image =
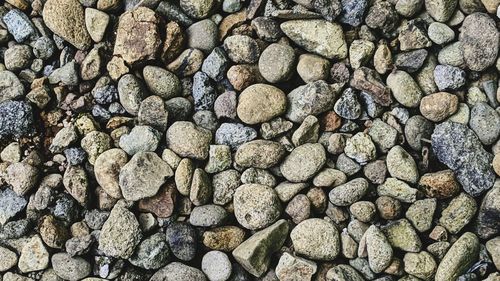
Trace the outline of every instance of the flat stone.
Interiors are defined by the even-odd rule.
[[[333,224],[322,219],[312,218],[304,221],[297,225],[292,231],[290,235],[295,251],[299,254],[315,260],[333,260],[340,253],[340,237],[338,231]]]
[[[339,206],[348,206],[355,202],[359,201],[366,193],[368,189],[368,182],[363,178],[357,178],[348,182],[335,187],[330,191],[329,195],[329,199],[334,205]]]
[[[418,192],[418,189],[410,187],[409,185],[402,181],[395,178],[387,178],[385,182],[377,187],[377,192],[379,196],[388,196],[396,199],[406,203],[412,203],[416,201]]]
[[[99,10],[91,8],[85,8],[85,22],[87,30],[92,40],[96,42],[100,42],[103,38],[110,19],[108,14]]]
[[[13,35],[14,39],[19,43],[22,43],[28,40],[34,40],[37,36],[37,32],[33,24],[30,20],[28,16],[21,11],[17,9],[12,9],[3,15],[3,21],[7,27],[8,32]]]
[[[401,219],[399,220],[393,221],[384,226],[382,230],[392,247],[400,249],[406,252],[419,252],[422,247],[422,243],[417,233],[411,224],[407,219]]]
[[[163,68],[155,66],[146,66],[143,70],[143,74],[145,82],[148,88],[155,94],[165,99],[169,99],[173,97],[181,95],[181,83],[178,77],[173,73]]]

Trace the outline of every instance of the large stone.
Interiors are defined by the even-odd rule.
[[[204,128],[198,126],[193,123],[185,121],[177,121],[169,127],[166,133],[167,147],[182,157],[186,157],[203,160],[207,158],[209,154],[209,146],[212,139],[212,135],[210,131]]]
[[[480,247],[479,240],[476,235],[470,232],[466,232],[451,246],[442,260],[437,269],[435,277],[435,280],[450,281],[457,280],[458,277],[466,272],[475,261],[477,261]]]
[[[341,26],[337,23],[333,23],[323,20],[316,19],[314,20],[293,20],[282,23],[280,27],[285,34],[294,42],[308,51],[321,55],[329,59],[342,59],[346,58],[348,53],[347,46]]]
[[[267,271],[271,261],[271,255],[280,249],[288,236],[289,226],[288,222],[286,220],[282,219],[270,226],[256,233],[239,245],[232,253],[237,262],[246,270],[254,276],[259,277]]]
[[[43,20],[49,29],[79,49],[86,49],[90,47],[91,43],[91,38],[87,31],[85,24],[85,19],[84,10],[81,4],[76,0],[48,0],[43,7]]]
[[[254,84],[244,90],[239,96],[237,111],[237,115],[244,123],[252,125],[268,121],[284,113],[287,107],[287,101],[285,93],[275,86],[264,84]]]
[[[391,246],[387,239],[383,233],[377,226],[373,225],[368,228],[364,235],[366,240],[366,245],[369,264],[372,271],[376,273],[380,273],[390,265],[392,260],[393,255],[393,251]]]
[[[326,153],[324,147],[318,143],[307,143],[297,147],[285,158],[280,167],[280,171],[287,180],[293,182],[304,182],[312,178],[322,168],[326,161]]]
[[[432,148],[439,161],[446,165],[455,172],[456,177],[466,192],[473,196],[477,196],[493,186],[495,179],[495,175],[491,166],[493,156],[485,150],[475,133],[465,125],[459,123],[449,122],[445,122],[437,125],[432,136]]]
[[[244,227],[252,230],[265,228],[276,221],[281,214],[281,204],[277,194],[273,188],[259,184],[244,184],[236,189],[233,200],[234,214],[238,222]]]
[[[330,261],[336,258],[340,251],[340,236],[337,229],[332,223],[322,219],[316,218],[312,218],[303,221],[296,226],[291,232],[290,235],[295,251],[299,254],[311,259]]]
[[[154,196],[165,182],[169,178],[174,174],[169,165],[164,161],[154,152],[141,152],[134,155],[128,163],[121,168],[119,175],[119,183],[124,199],[135,201],[145,198]]]

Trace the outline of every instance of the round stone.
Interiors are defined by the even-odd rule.
[[[262,53],[260,57],[258,62],[259,70],[261,74],[268,82],[272,83],[276,83],[284,81],[288,79],[292,73],[294,69],[295,57],[295,53],[292,47],[284,44],[275,43],[268,46]]]
[[[209,146],[212,139],[212,135],[210,131],[200,127],[191,122],[183,121],[177,121],[168,128],[166,133],[167,147],[182,157],[188,157],[196,159],[206,159],[209,154]]]
[[[205,254],[202,259],[201,264],[201,269],[207,276],[210,281],[223,281],[228,280],[231,275],[232,269],[231,262],[226,254],[222,252],[218,251],[210,251]]]
[[[280,167],[281,172],[286,179],[292,182],[304,182],[312,178],[322,168],[326,161],[326,155],[325,150],[321,144],[317,143],[313,144],[307,143],[295,148],[284,160]]]
[[[325,220],[316,218],[308,219],[300,223],[291,231],[290,235],[295,251],[299,254],[311,259],[317,260],[330,261],[336,258],[340,251],[340,237],[338,231],[333,224]]]
[[[281,204],[277,194],[273,189],[267,186],[258,184],[244,184],[236,189],[233,201],[235,218],[244,227],[251,230],[260,229],[268,226],[277,221],[281,214]]]
[[[274,86],[263,84],[254,84],[243,91],[239,97],[237,109],[237,115],[243,122],[252,125],[268,121],[284,113],[287,107],[287,100],[284,92]]]

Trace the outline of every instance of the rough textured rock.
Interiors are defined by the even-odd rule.
[[[271,188],[267,186],[258,184],[246,184],[237,188],[234,194],[234,198],[233,203],[235,216],[239,223],[246,228],[252,230],[265,228],[275,222],[279,217],[281,213],[281,205],[278,197],[275,191]]]
[[[311,259],[318,260],[333,260],[340,253],[340,237],[338,231],[333,224],[322,219],[313,218],[304,221],[299,224],[291,231],[290,235],[295,251],[299,254]]]
[[[470,267],[477,257],[479,253],[479,240],[476,235],[470,232],[466,232],[452,245],[440,263],[435,274],[435,279],[438,280],[448,281],[455,280],[461,275]]]

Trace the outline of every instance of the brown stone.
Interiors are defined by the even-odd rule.
[[[444,120],[456,112],[458,108],[458,98],[456,95],[444,92],[440,92],[429,95],[422,98],[420,104],[420,111],[424,117],[431,121],[435,122],[439,122]]]
[[[66,240],[70,239],[68,230],[61,222],[57,221],[55,217],[51,215],[43,217],[40,221],[39,228],[40,235],[45,244],[51,248],[62,249],[65,244]]]
[[[215,228],[207,231],[203,233],[203,244],[207,247],[213,250],[218,250],[222,251],[229,252],[233,250],[242,243],[245,239],[246,234],[244,230],[238,227],[234,226],[222,226],[224,227]]]
[[[341,125],[341,117],[338,115],[333,111],[327,111],[320,119],[320,125],[323,131],[332,132],[339,128]]]
[[[352,87],[353,87],[361,91],[365,91],[373,97],[376,102],[384,106],[389,106],[392,102],[390,90],[382,81],[379,75],[375,70],[365,67],[360,67],[354,71],[353,77],[350,83]]]
[[[146,60],[152,60],[156,58],[156,55],[161,43],[159,27],[160,19],[151,9],[144,7],[138,7],[140,8],[122,14],[119,21],[113,55],[122,57],[127,63],[132,64]]]
[[[125,65],[125,62],[122,57],[114,56],[113,57],[109,62],[106,67],[109,74],[112,79],[116,81],[122,76],[128,73],[129,72],[129,68]]]
[[[386,196],[381,196],[377,198],[376,202],[376,206],[379,214],[381,218],[389,220],[395,219],[401,216],[401,205],[399,201],[393,198]]]
[[[24,0],[6,0],[6,2],[19,9],[24,11],[28,9],[29,8],[29,4]]]
[[[233,86],[235,90],[240,91],[244,90],[244,89],[253,84],[264,81],[263,77],[261,76],[257,66],[255,65],[247,65],[244,64],[240,65],[234,65],[230,67],[227,73],[227,77],[229,81]]]
[[[171,20],[166,26],[166,34],[161,54],[161,58],[164,63],[169,63],[174,59],[179,56],[182,51],[185,40],[184,34],[181,28],[177,22]]]
[[[219,40],[222,41],[224,40],[231,30],[245,22],[247,18],[246,10],[244,8],[243,10],[237,13],[231,14],[224,18],[221,22],[219,26]]]
[[[177,190],[174,182],[170,181],[160,188],[159,192],[155,196],[143,199],[139,201],[138,206],[139,210],[152,213],[159,217],[163,218],[170,217],[174,211],[176,202]]]
[[[424,174],[420,179],[418,185],[421,190],[425,193],[427,197],[441,199],[453,197],[455,195],[460,191],[460,187],[455,178],[452,170],[445,170],[437,172]]]

